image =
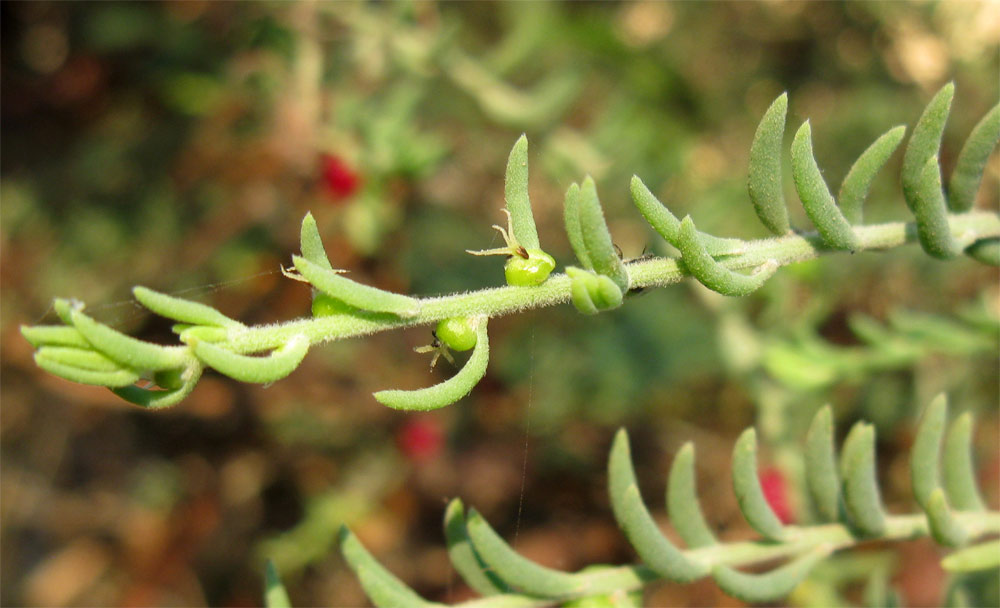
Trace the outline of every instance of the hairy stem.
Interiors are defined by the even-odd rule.
[[[362,318],[346,315],[299,319],[284,323],[230,330],[224,347],[240,353],[258,352],[278,347],[297,334],[306,335],[313,344],[345,338],[367,335],[393,329],[428,325],[446,318],[481,315],[493,318],[525,310],[541,308],[569,302],[571,298],[571,280],[566,274],[555,274],[539,287],[506,286],[444,296],[421,299],[420,313],[405,319],[389,315],[371,314]],[[825,245],[817,233],[805,233],[747,242],[741,254],[722,257],[719,263],[732,270],[752,270],[770,261],[782,266],[837,252]],[[918,241],[915,223],[893,222],[852,228],[858,240],[858,251],[889,249]],[[626,264],[632,289],[666,286],[689,276],[675,258],[655,258]],[[1000,216],[989,212],[973,212],[948,216],[951,233],[963,242],[1000,236]]]

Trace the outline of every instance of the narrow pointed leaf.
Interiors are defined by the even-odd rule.
[[[747,295],[760,288],[763,284],[776,271],[777,266],[771,263],[761,266],[752,275],[745,275],[727,269],[709,255],[699,238],[693,221],[688,215],[681,223],[678,247],[681,251],[683,265],[695,278],[707,287],[724,295],[735,296]]]
[[[759,480],[757,464],[757,447],[756,432],[752,427],[742,433],[734,447],[732,465],[732,477],[734,490],[741,512],[752,528],[770,540],[782,540],[786,535],[784,527],[765,497]]]
[[[1000,238],[985,238],[977,241],[965,249],[965,254],[982,263],[993,266],[1000,266]]]
[[[645,219],[664,240],[677,248],[680,228],[680,221],[655,197],[638,176],[633,176],[630,185],[630,189],[633,201]],[[714,256],[738,254],[745,249],[745,242],[739,239],[721,238],[705,233],[699,233],[700,239],[709,254]]]
[[[56,298],[53,303],[53,308],[58,317],[65,323],[68,325],[73,325],[72,314],[73,311],[83,309],[83,303],[77,300],[73,299]]]
[[[676,582],[690,582],[708,574],[709,568],[688,558],[664,536],[643,502],[639,492],[631,459],[627,433],[622,429],[616,434],[611,451],[608,468],[610,500],[616,520],[644,563],[659,575]]]
[[[133,385],[110,389],[119,397],[131,403],[147,409],[161,409],[175,405],[187,397],[193,390],[201,376],[203,368],[200,364],[195,364],[181,373],[181,385],[175,388],[165,389],[148,389]]]
[[[1000,539],[971,546],[955,552],[944,558],[941,563],[943,569],[949,572],[971,572],[1000,567]]]
[[[838,207],[822,175],[814,156],[812,144],[810,123],[806,120],[796,133],[791,148],[793,179],[797,191],[806,213],[826,243],[833,248],[852,251],[858,249],[858,240],[849,223]]]
[[[832,410],[828,404],[819,410],[813,420],[807,433],[805,444],[805,477],[812,502],[822,521],[835,522],[839,519],[840,491],[840,481],[837,471]]]
[[[964,511],[981,511],[986,507],[978,491],[971,447],[972,415],[966,411],[953,422],[945,439],[943,459],[943,470],[944,486],[948,499],[956,509]]]
[[[506,207],[511,215],[512,229],[515,238],[519,244],[527,249],[539,249],[540,245],[531,207],[528,189],[528,143],[526,135],[522,134],[513,147],[509,156],[506,169],[505,186]]]
[[[571,279],[571,298],[574,305],[581,313],[589,315],[621,306],[624,297],[622,292],[614,281],[608,277],[574,267],[566,267],[567,274]]]
[[[293,256],[293,263],[301,275],[318,290],[349,305],[362,310],[391,313],[401,317],[411,317],[417,314],[420,308],[420,301],[409,296],[393,293],[353,281],[300,256]]]
[[[68,380],[84,384],[111,387],[127,386],[139,380],[140,376],[137,372],[124,368],[113,371],[98,371],[86,369],[63,363],[50,358],[41,350],[34,353],[34,360],[39,367],[52,374]]]
[[[326,270],[333,270],[321,239],[316,222],[310,211],[303,219],[300,232],[300,246],[302,257]]]
[[[863,534],[877,536],[882,534],[886,527],[886,516],[879,492],[875,468],[875,441],[874,428],[868,424],[859,422],[852,428],[844,442],[841,458],[841,476],[843,480],[843,492],[845,509],[852,523]]]
[[[945,429],[947,414],[947,400],[944,394],[939,394],[929,405],[919,426],[910,455],[910,466],[911,482],[915,500],[926,511],[932,492],[940,486],[940,456],[941,444]]]
[[[581,185],[579,201],[579,214],[581,231],[587,254],[596,272],[612,279],[622,292],[628,291],[628,275],[623,263],[614,247],[601,207],[593,179],[588,176]]]
[[[799,557],[785,565],[764,574],[753,574],[741,572],[726,566],[717,566],[713,569],[712,576],[723,591],[732,596],[747,602],[754,603],[772,602],[788,596],[808,575],[814,566],[829,554],[828,550],[820,548]]]
[[[274,564],[271,560],[267,560],[265,567],[265,604],[267,608],[291,608],[291,601]]]
[[[572,574],[544,567],[520,555],[504,541],[500,537],[475,509],[469,509],[466,525],[469,537],[476,552],[497,575],[501,579],[513,588],[525,593],[552,598],[569,596],[579,591],[579,580]]]
[[[346,526],[341,528],[340,535],[341,551],[348,564],[359,578],[366,593],[376,606],[387,608],[404,608],[429,605],[428,603],[394,575],[383,567],[367,550]]]
[[[71,315],[72,323],[95,349],[127,367],[135,369],[156,371],[181,367],[184,361],[184,347],[166,347],[139,340],[121,333],[107,326],[97,322],[78,310],[72,310]]]
[[[872,144],[862,154],[854,163],[843,180],[837,199],[840,210],[847,221],[853,225],[860,225],[863,220],[863,206],[874,178],[891,156],[901,142],[906,130],[906,126],[897,126],[882,135]]]
[[[568,187],[565,197],[564,206],[564,219],[567,235],[575,255],[583,268],[589,270],[593,270],[593,264],[587,251],[580,221],[580,204],[581,192],[578,184],[574,183]]]
[[[674,528],[690,548],[695,548],[713,545],[717,542],[702,513],[697,495],[694,463],[695,453],[693,444],[689,442],[684,444],[674,459],[668,478],[666,501],[670,520]]]
[[[949,183],[948,202],[950,209],[955,212],[966,212],[973,208],[986,163],[992,151],[1000,140],[1000,105],[996,105],[988,112],[972,130],[959,155]]]
[[[39,349],[37,354],[46,359],[68,366],[96,372],[112,372],[124,369],[121,365],[115,361],[92,349],[88,343],[87,348],[59,346],[44,346]]]
[[[507,587],[491,572],[487,568],[475,552],[468,538],[464,513],[464,507],[462,501],[456,498],[449,503],[445,512],[444,521],[444,529],[449,557],[456,570],[466,583],[474,590],[481,595],[488,596],[508,591]]]
[[[450,378],[434,386],[413,390],[385,390],[374,393],[376,400],[393,409],[423,411],[441,408],[456,402],[468,394],[485,375],[489,358],[489,345],[487,331],[487,319],[481,318],[476,328],[477,340],[471,356],[461,370]]]
[[[931,492],[925,509],[932,537],[941,545],[953,547],[959,547],[965,544],[969,538],[968,533],[959,522],[948,503],[943,488],[938,487]]]
[[[926,162],[912,196],[911,205],[916,221],[919,242],[924,250],[931,256],[943,259],[954,257],[962,253],[962,248],[951,233],[944,196],[941,186],[940,166],[937,156],[933,156]]]
[[[790,229],[788,214],[783,194],[782,177],[781,154],[787,108],[787,93],[782,93],[767,110],[757,128],[750,150],[748,184],[749,195],[760,220],[772,233],[784,236]]]
[[[45,346],[66,346],[80,348],[91,348],[90,344],[75,327],[62,325],[54,326],[29,326],[21,325],[20,330],[22,335],[33,347],[38,348]]]
[[[900,599],[898,595],[889,584],[888,578],[884,569],[879,568],[870,576],[865,588],[863,596],[865,606],[869,608],[897,608],[901,606]]]
[[[179,298],[158,292],[138,285],[133,290],[134,297],[146,307],[161,316],[198,326],[210,326],[223,328],[236,327],[244,327],[241,323],[230,318],[208,305]]]
[[[194,347],[195,355],[206,364],[223,374],[240,381],[265,384],[276,381],[287,376],[298,367],[308,350],[310,343],[307,336],[300,334],[291,338],[282,346],[266,356],[251,356],[238,354],[207,342],[198,342]]]
[[[954,83],[948,83],[939,90],[928,104],[913,130],[904,155],[901,178],[904,198],[911,210],[915,212],[925,168],[931,158],[938,156],[942,137],[954,94]]]

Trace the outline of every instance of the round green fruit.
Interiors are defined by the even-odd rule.
[[[467,317],[456,317],[442,320],[438,324],[435,333],[438,340],[453,350],[458,351],[466,351],[473,348],[476,344],[477,340],[476,330],[472,319]]]
[[[556,263],[553,257],[541,250],[527,250],[528,257],[524,258],[517,255],[510,257],[505,265],[505,277],[508,284],[514,286],[537,286],[544,282],[555,268]]]

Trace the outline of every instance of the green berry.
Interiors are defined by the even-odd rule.
[[[510,257],[505,265],[505,277],[508,284],[514,286],[537,286],[544,282],[556,266],[554,258],[540,249],[527,250],[528,257],[524,258],[517,255]]]
[[[471,349],[476,345],[477,339],[476,329],[473,324],[473,319],[466,317],[456,317],[443,320],[438,323],[435,333],[438,340],[453,350],[458,351],[466,351]]]

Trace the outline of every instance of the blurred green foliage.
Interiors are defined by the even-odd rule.
[[[893,124],[912,124],[932,91],[954,79],[958,96],[943,144],[947,171],[969,129],[999,97],[997,36],[987,3],[251,3],[9,3],[3,3],[0,247],[3,354],[2,604],[251,604],[261,602],[262,555],[275,558],[294,604],[357,605],[361,592],[328,546],[345,519],[387,566],[430,598],[462,597],[442,560],[438,523],[445,496],[462,495],[508,535],[519,529],[524,547],[547,545],[551,564],[632,559],[621,540],[572,546],[608,516],[598,477],[614,428],[631,426],[640,479],[660,479],[662,446],[686,440],[728,446],[739,429],[757,420],[778,464],[795,477],[792,440],[819,405],[835,403],[842,428],[861,416],[879,423],[888,489],[903,488],[894,467],[916,415],[908,406],[947,390],[957,409],[976,409],[984,429],[996,429],[997,275],[969,261],[938,263],[914,248],[880,255],[836,256],[793,267],[752,298],[725,301],[688,285],[641,294],[613,313],[585,319],[567,307],[492,322],[496,355],[485,384],[462,404],[435,414],[402,417],[373,403],[372,390],[427,381],[426,361],[410,351],[429,337],[416,332],[318,348],[293,380],[264,390],[208,380],[177,410],[156,415],[133,411],[109,395],[41,377],[15,328],[45,318],[52,296],[80,297],[102,319],[151,340],[166,339],[167,327],[134,308],[126,291],[136,283],[205,301],[246,323],[308,315],[310,294],[277,272],[296,246],[299,220],[310,209],[320,224],[333,264],[383,287],[424,295],[501,284],[501,264],[462,253],[497,245],[488,225],[501,221],[504,158],[521,131],[531,139],[531,195],[542,240],[562,264],[571,258],[562,232],[561,195],[569,181],[594,175],[617,243],[626,258],[666,250],[628,203],[627,180],[635,173],[680,216],[691,212],[702,230],[743,237],[764,236],[745,193],[746,156],[758,117],[780,91],[790,92],[789,130],[811,117],[817,158],[835,184],[874,137]],[[906,217],[898,187],[898,153],[874,186],[865,215],[873,222]],[[430,461],[410,459],[398,438],[414,423],[440,429],[442,443]],[[696,590],[669,587],[646,598],[652,605],[693,603]],[[984,432],[978,448],[996,488],[996,437]],[[907,604],[939,602],[923,588],[896,574]],[[819,579],[811,597],[857,597],[840,582]],[[992,162],[978,204],[996,209],[998,168]],[[374,458],[386,466],[359,488],[355,474]],[[736,508],[721,501],[707,517],[725,527]],[[881,347],[867,345],[861,326],[892,335]],[[704,472],[725,470],[722,457],[708,458]]]

